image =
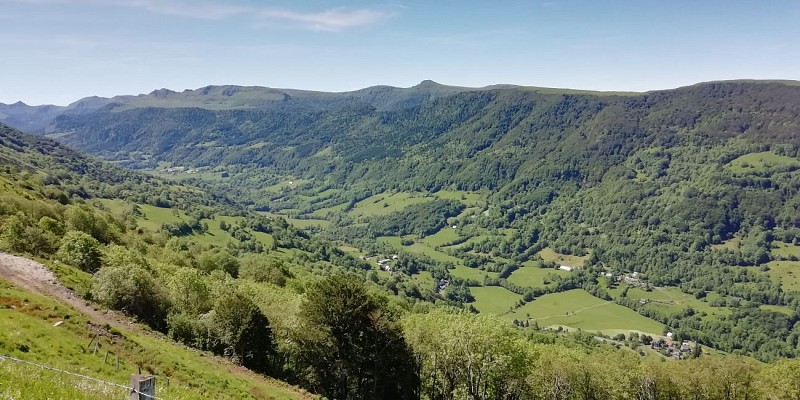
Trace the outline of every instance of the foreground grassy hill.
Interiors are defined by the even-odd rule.
[[[259,376],[224,359],[206,353],[188,349],[155,332],[140,328],[133,330],[115,327],[85,315],[58,301],[23,290],[4,280],[0,280],[0,348],[0,354],[122,385],[128,385],[130,375],[140,372],[157,376],[157,397],[170,399],[243,398],[272,399],[292,399],[313,398],[309,394],[281,382]],[[84,399],[116,399],[127,395],[124,389],[6,359],[0,361],[0,394],[10,398],[41,399],[67,398]]]

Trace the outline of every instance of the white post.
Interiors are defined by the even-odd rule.
[[[134,374],[131,377],[131,387],[132,389],[129,396],[129,400],[151,400],[155,398],[155,390],[156,380],[154,376]]]

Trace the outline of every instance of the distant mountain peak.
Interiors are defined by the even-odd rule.
[[[424,80],[415,86],[417,88],[438,87],[445,86],[432,80]]]
[[[173,94],[177,94],[178,93],[169,89],[163,88],[162,89],[158,89],[151,92],[149,95],[156,97],[166,97]]]

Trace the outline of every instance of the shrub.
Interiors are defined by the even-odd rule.
[[[99,269],[101,265],[102,255],[100,249],[100,243],[90,235],[80,231],[70,231],[63,237],[61,245],[55,255],[55,259],[88,272],[93,272]]]

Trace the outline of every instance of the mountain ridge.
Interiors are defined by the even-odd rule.
[[[469,87],[444,85],[431,80],[424,80],[410,87],[398,87],[387,85],[377,85],[351,91],[333,92],[259,86],[231,85],[212,85],[180,91],[164,88],[154,90],[147,94],[129,95],[119,95],[111,97],[91,96],[79,99],[66,106],[48,105],[29,105],[21,101],[11,104],[0,103],[0,121],[20,130],[35,133],[55,133],[50,127],[53,121],[61,115],[80,115],[110,108],[116,111],[150,107],[167,108],[197,108],[216,111],[225,110],[257,110],[270,109],[296,111],[324,110],[350,104],[364,103],[381,111],[389,111],[412,107],[440,98],[466,92],[502,90],[518,90],[552,94],[567,94],[609,96],[634,96],[676,90],[709,84],[727,83],[780,84],[791,86],[800,85],[800,81],[782,80],[751,80],[744,79],[702,82],[672,89],[663,89],[641,92],[619,91],[601,91],[564,88],[554,88],[508,84],[496,84],[480,87]]]

